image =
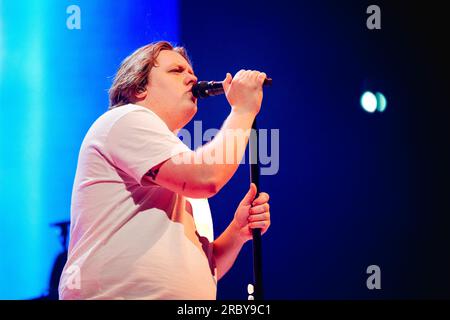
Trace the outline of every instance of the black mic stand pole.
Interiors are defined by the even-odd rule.
[[[256,300],[263,300],[263,288],[262,265],[262,252],[261,229],[257,228],[258,229],[252,229],[253,241],[253,271],[254,289],[253,298]],[[257,189],[257,192],[256,199],[260,193],[260,187],[259,183],[260,177],[259,156],[258,154],[259,148],[258,146],[259,140],[256,122],[256,117],[252,125],[252,132],[249,138],[249,149],[250,171],[250,180],[255,184]]]

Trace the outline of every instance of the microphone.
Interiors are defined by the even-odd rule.
[[[192,88],[192,92],[195,98],[205,98],[222,94],[224,94],[223,82],[221,81],[198,81]],[[270,78],[266,78],[263,83],[263,86],[271,86],[272,84],[272,79]]]

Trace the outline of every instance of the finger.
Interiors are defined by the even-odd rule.
[[[257,214],[267,212],[270,210],[270,206],[269,203],[263,203],[263,204],[251,207],[249,211],[250,215],[255,214]]]
[[[266,192],[261,192],[257,198],[253,201],[252,206],[254,206],[262,204],[268,202],[268,201],[270,197]]]
[[[245,78],[248,80],[252,80],[254,70],[246,70],[245,74]]]
[[[266,73],[262,72],[258,75],[258,81],[262,86],[264,82],[264,81],[267,77]]]
[[[240,72],[239,77],[238,79],[241,80],[245,80],[247,77],[248,70],[243,69],[238,72]]]
[[[260,73],[259,71],[251,70],[249,74],[249,80],[251,81],[252,85],[256,86],[254,87],[259,87],[259,84],[258,77]]]
[[[261,235],[264,235],[270,226],[270,222],[268,225],[261,229]]]
[[[251,80],[257,81],[257,79],[260,73],[259,71],[252,70],[250,74],[250,77],[253,79]]]
[[[246,70],[242,69],[240,70],[235,74],[234,79],[238,80],[241,79],[242,79],[242,78],[245,74]]]
[[[223,82],[223,87],[225,92],[227,92],[229,87],[231,84],[233,78],[232,77],[230,73],[227,73],[225,78]]]
[[[257,191],[256,185],[253,183],[251,183],[250,186],[249,190],[241,202],[241,205],[248,205],[250,206],[256,195]]]
[[[268,228],[270,225],[270,221],[259,221],[255,222],[252,222],[248,225],[250,229],[258,229],[256,228],[263,229]]]
[[[270,221],[270,212],[263,212],[265,213],[250,215],[247,220],[249,221],[247,222],[267,221]]]

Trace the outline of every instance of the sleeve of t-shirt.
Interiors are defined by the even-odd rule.
[[[180,153],[190,151],[190,150],[175,134],[171,132],[165,123],[155,114],[146,110],[134,110],[124,115],[114,124],[109,133],[106,142],[108,151],[113,162],[116,166],[142,185],[144,176],[150,169],[164,161]]]

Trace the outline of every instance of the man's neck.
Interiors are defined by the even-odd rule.
[[[176,134],[180,129],[181,128],[177,128],[177,126],[170,121],[171,119],[172,118],[163,111],[157,108],[147,105],[142,101],[142,102],[136,102],[135,104],[146,108],[153,112],[154,113],[166,124],[170,131]]]

